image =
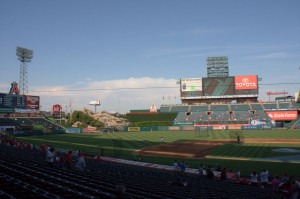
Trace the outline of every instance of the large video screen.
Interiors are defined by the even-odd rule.
[[[38,110],[39,108],[39,96],[20,95],[10,94],[0,93],[0,112],[14,112],[15,109],[31,109]]]
[[[203,86],[204,96],[217,96],[234,95],[234,78],[232,77],[213,77],[211,78],[203,78],[202,80]]]

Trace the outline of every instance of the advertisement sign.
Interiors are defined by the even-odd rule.
[[[52,109],[52,113],[55,114],[59,114],[62,110],[62,109],[61,105],[57,104],[53,105]]]
[[[82,129],[83,133],[97,132],[96,131],[96,127],[86,127],[88,128],[84,128]]]
[[[100,100],[92,100],[94,101],[90,101],[89,104],[90,105],[100,105]]]
[[[187,79],[181,79],[181,91],[202,91],[202,79],[200,78],[191,78]]]
[[[258,84],[257,75],[251,75],[247,76],[235,76],[235,89],[237,90],[241,90],[258,89]]]
[[[173,122],[173,126],[194,126],[194,122]]]
[[[140,127],[128,127],[128,132],[139,132],[140,131]]]
[[[20,113],[39,113],[39,110],[31,109],[23,109],[15,108],[15,111],[13,112]]]
[[[40,101],[40,97],[38,96],[34,96],[26,95],[26,108],[28,109],[32,109],[39,110]]]
[[[271,111],[273,112],[269,111],[269,113],[267,110],[266,114],[273,120],[277,121],[281,121],[294,120],[298,118],[298,112],[296,111]]]
[[[169,126],[169,130],[171,131],[175,131],[180,130],[180,127],[178,126]]]
[[[251,120],[250,125],[252,126],[256,126],[261,125],[270,124],[270,122],[265,120]]]

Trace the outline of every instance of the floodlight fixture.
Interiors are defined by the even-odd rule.
[[[19,85],[20,91],[22,95],[26,95],[28,92],[28,68],[27,63],[30,63],[32,58],[33,58],[33,51],[25,48],[19,47],[17,47],[16,52],[17,57],[18,55],[18,59],[20,62],[20,76]]]

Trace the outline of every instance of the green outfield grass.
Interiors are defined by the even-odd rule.
[[[100,155],[102,151],[105,156],[113,156],[132,160],[136,157],[131,152],[146,147],[161,144],[160,136],[163,136],[166,143],[180,142],[185,141],[208,140],[225,139],[230,140],[230,135],[241,135],[244,139],[263,138],[271,138],[300,139],[300,130],[257,130],[245,131],[239,130],[235,131],[231,130],[226,131],[168,131],[146,132],[125,132],[102,134],[69,134],[42,136],[20,137],[16,139],[26,142],[32,143],[38,146],[41,144],[49,144],[57,149],[76,150],[81,150],[90,155]],[[273,162],[231,160],[223,160],[215,158],[206,158],[202,159],[184,159],[190,167],[197,168],[202,161],[205,165],[214,165],[219,164],[233,170],[241,169],[243,173],[250,173],[254,170],[259,171],[263,168],[268,168],[271,174],[277,175],[281,175],[286,171],[294,175],[300,176],[299,168],[300,164]],[[221,146],[211,151],[210,155],[227,158],[261,158],[278,156],[293,155],[288,153],[281,153],[273,152],[272,149],[277,148],[291,148],[300,150],[300,146],[295,144],[279,144],[253,143],[241,143],[239,144],[234,143]],[[149,157],[151,156],[143,157],[143,161],[165,164],[171,165],[175,158]]]

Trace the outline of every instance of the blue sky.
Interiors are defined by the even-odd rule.
[[[17,45],[34,50],[34,57],[28,68],[28,78],[29,94],[41,96],[42,110],[49,110],[53,104],[68,104],[71,100],[73,109],[89,108],[89,101],[98,99],[102,101],[99,110],[127,112],[131,109],[147,109],[154,103],[158,108],[162,104],[179,103],[179,86],[175,82],[181,78],[206,77],[206,57],[211,56],[228,56],[230,76],[256,74],[264,80],[260,82],[260,99],[267,100],[266,91],[287,91],[292,95],[300,89],[300,0],[251,0],[163,0],[129,0],[125,1],[109,0],[26,0],[1,0],[0,5],[0,92],[8,92],[11,82],[19,80],[19,63],[15,54]],[[117,88],[134,88],[137,87],[173,87],[175,88],[126,90],[109,90]],[[288,85],[279,83],[298,83]],[[77,89],[82,91],[64,91]],[[265,84],[277,84],[273,86]]]

